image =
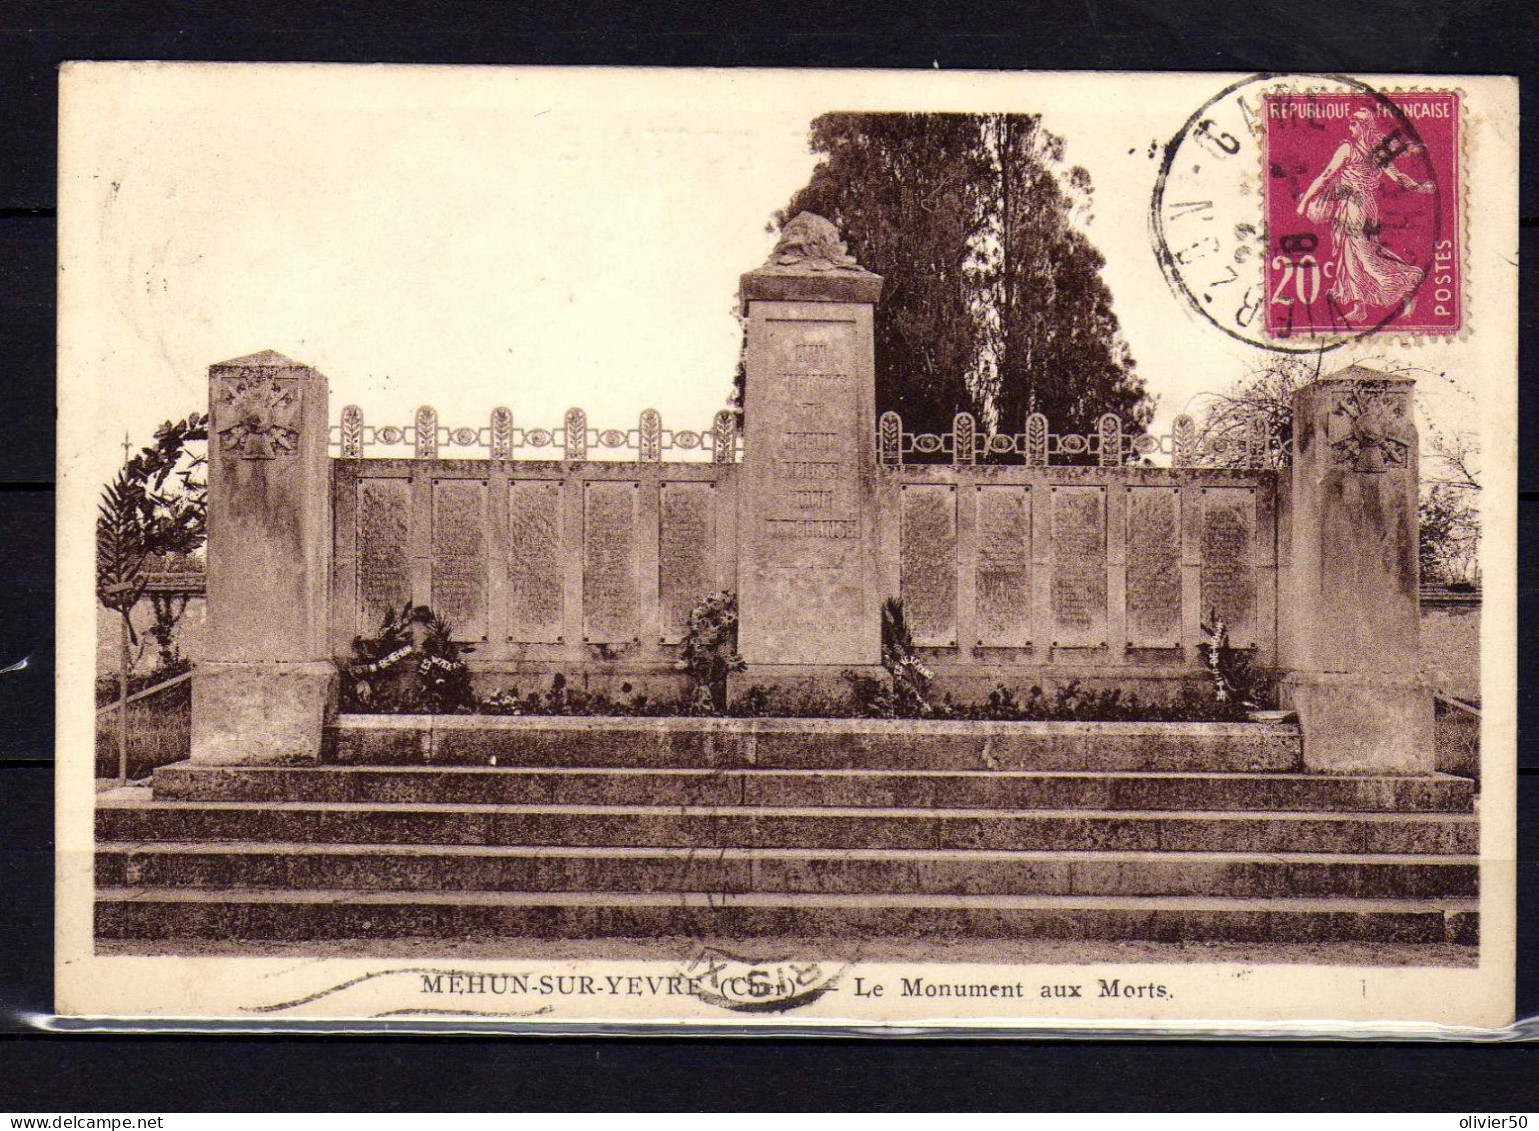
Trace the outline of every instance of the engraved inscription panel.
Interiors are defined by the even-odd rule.
[[[407,479],[360,479],[358,483],[357,538],[358,633],[368,635],[377,633],[387,612],[398,612],[412,597],[409,546],[411,519],[410,489]]]
[[[1054,643],[1063,646],[1095,647],[1106,643],[1107,597],[1107,563],[1105,489],[1100,487],[1061,487],[1050,492],[1053,571],[1051,589]]]
[[[1177,489],[1164,487],[1133,487],[1128,490],[1126,564],[1126,622],[1129,647],[1172,648],[1180,644],[1182,583],[1179,505]]]
[[[944,647],[956,646],[956,607],[957,585],[955,488],[941,485],[912,485],[901,490],[901,591],[906,622],[916,645]]]
[[[860,537],[854,488],[855,434],[849,423],[854,408],[850,327],[845,322],[775,322],[761,389],[766,395],[769,448],[774,461],[762,481],[765,523],[763,530],[776,561],[794,567],[811,564],[838,567],[844,565],[848,548],[837,544]]]
[[[1252,490],[1244,488],[1208,488],[1202,492],[1201,573],[1202,614],[1205,624],[1214,611],[1227,625],[1231,644],[1237,647],[1249,647],[1255,643],[1255,557],[1254,552],[1255,502]]]
[[[749,327],[754,376],[747,388],[745,483],[741,487],[748,517],[744,546],[742,652],[750,663],[864,664],[877,662],[879,645],[869,589],[873,581],[865,547],[872,527],[862,511],[862,444],[870,448],[862,408],[855,322],[836,313],[826,319],[800,308],[786,317],[762,316]]]
[[[636,571],[637,484],[626,482],[592,482],[584,487],[584,512],[583,633],[588,643],[620,643],[635,640],[638,629],[638,597]]]
[[[715,590],[715,557],[714,492],[708,483],[669,483],[661,487],[659,542],[659,595],[662,612],[662,632],[665,642],[676,643],[684,637],[691,608]]]
[[[561,553],[560,484],[549,481],[529,481],[509,483],[507,562],[507,596],[509,639],[519,643],[554,643],[560,640],[564,607],[564,592]]]
[[[978,639],[982,645],[996,647],[1025,647],[1030,643],[1031,615],[1030,564],[1031,542],[1031,496],[1029,488],[1010,486],[986,486],[977,491],[977,562],[976,599]]]
[[[431,607],[449,624],[454,640],[482,640],[487,632],[487,592],[486,483],[461,480],[436,480],[432,492]]]

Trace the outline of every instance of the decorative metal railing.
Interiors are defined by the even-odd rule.
[[[638,463],[663,462],[664,452],[699,453],[716,463],[735,463],[743,457],[743,443],[736,416],[728,409],[717,412],[711,428],[697,431],[666,429],[656,409],[642,411],[635,427],[627,429],[591,427],[583,409],[569,408],[559,428],[515,427],[513,413],[503,406],[493,410],[486,426],[442,426],[434,407],[422,405],[409,425],[368,425],[359,406],[348,404],[331,432],[332,448],[343,458],[383,457],[432,459],[461,453],[472,458],[588,460],[591,452],[631,452]],[[1103,414],[1092,434],[1053,432],[1043,414],[1030,415],[1021,433],[984,433],[971,413],[957,413],[950,433],[905,432],[899,414],[889,411],[881,415],[878,430],[879,463],[932,462],[940,455],[961,466],[1018,457],[1028,466],[1092,462],[1103,467],[1134,465],[1158,455],[1169,456],[1171,466],[1274,467],[1286,461],[1281,446],[1259,418],[1249,426],[1232,426],[1222,434],[1199,434],[1192,416],[1177,415],[1170,432],[1159,435],[1130,428],[1115,414]]]
[[[1232,427],[1223,434],[1199,435],[1193,417],[1184,414],[1176,417],[1170,432],[1162,436],[1126,427],[1120,417],[1109,413],[1100,418],[1094,434],[1054,433],[1042,413],[1031,414],[1022,433],[983,433],[970,413],[957,413],[950,433],[915,433],[904,431],[899,413],[883,412],[878,425],[878,460],[885,466],[917,461],[907,457],[949,455],[954,465],[973,465],[986,460],[1017,456],[1028,466],[1044,467],[1054,463],[1092,462],[1103,467],[1134,465],[1161,453],[1170,457],[1171,466],[1271,467],[1280,463],[1281,446],[1259,419],[1248,427]]]
[[[664,452],[699,452],[719,464],[739,461],[742,445],[735,414],[728,410],[717,412],[711,428],[697,431],[666,429],[657,410],[643,410],[635,427],[627,429],[590,427],[584,409],[569,408],[559,428],[516,427],[512,411],[505,407],[493,409],[487,426],[448,427],[440,424],[436,408],[420,406],[411,425],[368,425],[359,405],[348,405],[342,411],[340,424],[331,429],[332,446],[342,458],[386,457],[432,459],[461,454],[455,449],[467,449],[465,456],[498,460],[531,459],[588,460],[590,451],[633,451],[637,462],[662,462]]]

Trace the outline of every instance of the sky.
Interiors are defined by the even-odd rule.
[[[370,424],[407,424],[417,404],[435,404],[445,425],[484,424],[493,406],[508,405],[521,426],[552,426],[571,404],[587,408],[592,424],[630,426],[645,407],[657,407],[668,427],[704,428],[729,394],[740,338],[732,307],[739,274],[763,262],[775,239],[766,222],[809,177],[808,123],[832,108],[1039,111],[1096,188],[1089,234],[1108,260],[1104,275],[1132,353],[1158,405],[1157,432],[1204,391],[1223,389],[1266,355],[1217,331],[1172,294],[1152,255],[1147,212],[1157,170],[1155,151],[1222,82],[1221,76],[990,75],[931,72],[699,72],[440,68],[85,64],[66,71],[61,114],[61,407],[78,426],[61,437],[61,461],[104,480],[119,462],[124,432],[142,444],[160,421],[203,407],[208,364],[270,348],[316,367],[330,378],[332,419],[356,402]],[[1410,360],[1437,370],[1459,361],[1457,347],[1426,346]]]

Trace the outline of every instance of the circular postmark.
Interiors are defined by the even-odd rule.
[[[826,994],[838,988],[841,972],[814,961],[783,958],[765,960],[748,958],[714,947],[704,947],[694,959],[681,970],[690,993],[706,1004],[734,1012],[755,1014],[786,1013],[810,1005]]]
[[[1457,333],[1461,314],[1454,200],[1458,151],[1458,93],[1451,91],[1383,92],[1347,76],[1260,74],[1231,83],[1199,107],[1165,146],[1150,206],[1150,230],[1158,262],[1174,294],[1227,335],[1260,348],[1287,353],[1318,353],[1379,333]]]

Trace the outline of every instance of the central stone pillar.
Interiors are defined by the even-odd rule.
[[[303,763],[318,760],[325,721],[334,704],[337,677],[326,638],[331,540],[327,382],[320,372],[270,351],[209,367],[207,601],[205,644],[193,678],[192,760],[211,763]]]
[[[1342,773],[1400,772],[1429,774],[1435,768],[1431,690],[1421,675],[1419,647],[1418,452],[1411,379],[1354,367],[1301,388],[1295,395],[1288,587],[1281,610],[1289,630],[1282,640],[1283,696],[1300,715],[1306,769]]]
[[[826,690],[843,690],[843,669],[875,669],[880,663],[881,595],[878,591],[873,314],[883,280],[859,267],[828,220],[803,212],[786,225],[768,264],[741,277],[747,322],[744,459],[739,470],[739,651],[749,667],[734,682],[778,686],[817,684]]]

